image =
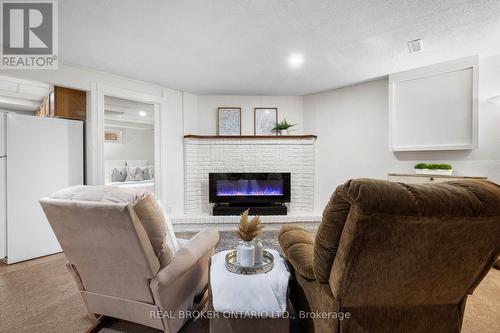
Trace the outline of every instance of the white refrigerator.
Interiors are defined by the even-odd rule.
[[[72,120],[38,117],[13,113],[0,112],[0,258],[9,264],[59,252],[61,249],[39,204],[38,200],[56,191],[69,186],[83,184],[84,164],[84,156],[83,151],[84,145],[83,122]]]

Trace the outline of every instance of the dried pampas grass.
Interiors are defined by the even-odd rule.
[[[237,231],[238,236],[244,241],[251,241],[261,234],[263,227],[260,220],[260,216],[255,216],[250,222],[248,216],[250,211],[247,209],[240,215],[241,217],[239,227]]]

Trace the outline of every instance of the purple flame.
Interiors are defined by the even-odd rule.
[[[217,180],[216,187],[216,192],[218,196],[283,196],[283,184],[281,180]]]

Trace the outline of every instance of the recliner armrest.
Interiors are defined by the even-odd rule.
[[[169,309],[175,309],[187,302],[192,302],[193,298],[204,289],[208,282],[208,273],[209,261],[215,247],[219,240],[219,235],[217,231],[212,229],[205,229],[194,236],[176,252],[171,262],[166,266],[162,268],[150,282],[150,286],[156,301],[162,310]]]
[[[213,251],[215,247],[219,241],[219,234],[217,230],[213,229],[204,229],[195,235],[185,243],[182,247],[187,249],[198,259],[202,257],[209,251]]]
[[[158,272],[154,280],[157,280],[159,285],[167,285],[181,276],[193,266],[208,253],[213,251],[219,240],[219,235],[217,231],[213,229],[204,229],[191,238],[176,251],[174,257],[170,263]]]
[[[304,229],[300,227],[288,225],[284,225],[281,229],[278,238],[281,247],[287,259],[298,274],[308,279],[315,280],[316,278],[313,271],[313,246],[314,242],[311,234]]]

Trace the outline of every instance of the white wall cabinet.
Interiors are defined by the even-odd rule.
[[[433,183],[462,180],[487,180],[487,177],[450,176],[438,175],[428,175],[406,174],[402,174],[392,173],[387,175],[387,180],[394,182],[400,182],[410,184]]]
[[[477,142],[478,79],[478,57],[474,56],[395,74],[389,75],[389,112],[390,148],[394,151],[448,150],[464,150],[476,148]]]

